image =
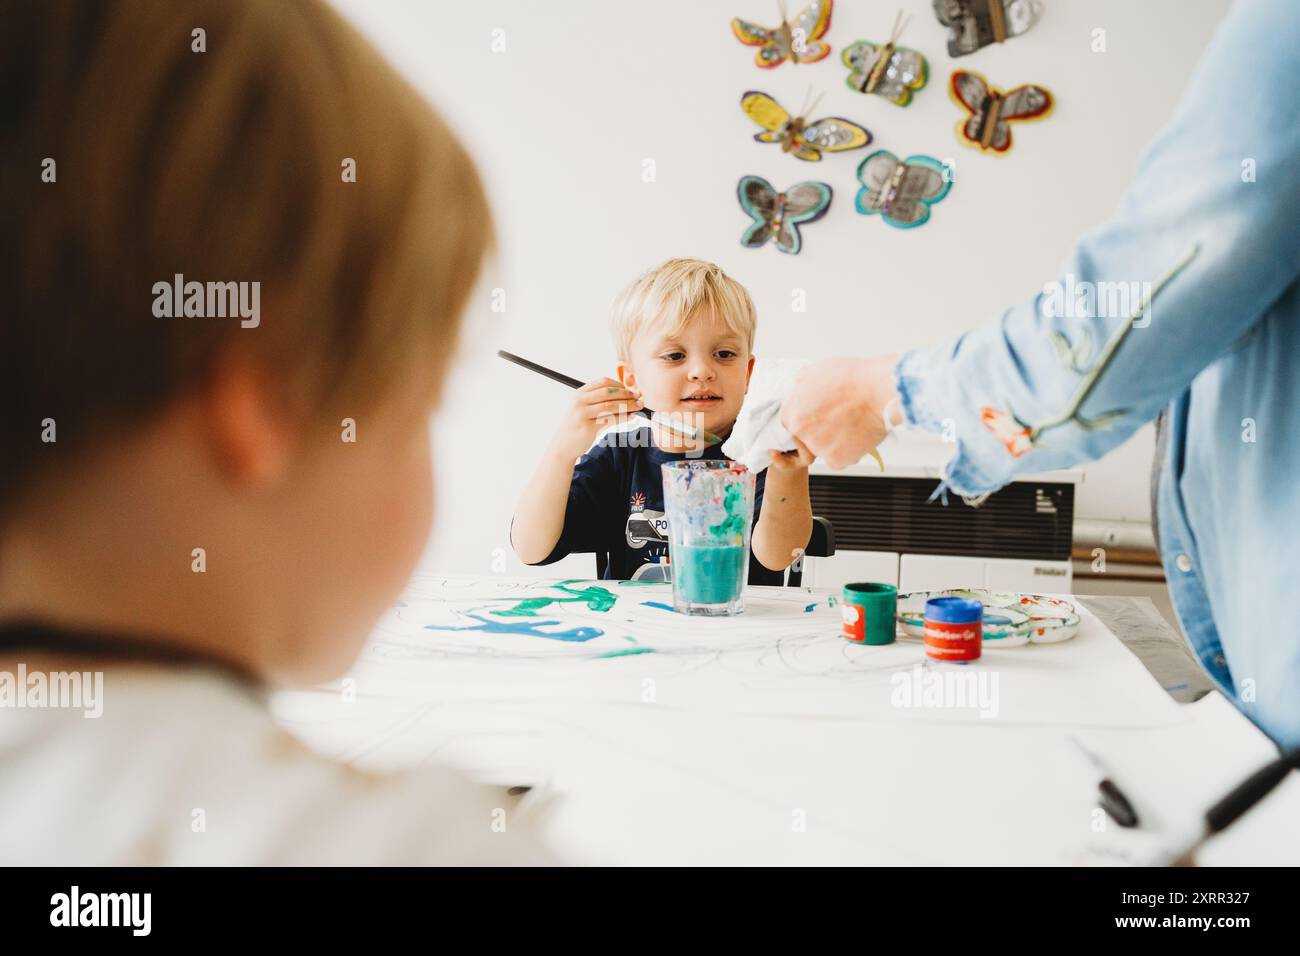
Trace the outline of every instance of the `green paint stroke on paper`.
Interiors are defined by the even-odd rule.
[[[556,583],[555,588],[572,596],[566,597],[544,597],[530,598],[518,601],[514,607],[503,610],[495,610],[490,613],[499,616],[535,616],[539,610],[543,609],[554,603],[583,602],[591,610],[599,612],[608,612],[617,601],[617,597],[605,588],[598,585],[593,585],[577,588],[568,586],[582,582],[575,580],[568,580]]]
[[[602,659],[622,657],[642,654],[655,653],[653,648],[639,646],[613,650],[595,656],[591,659]]]

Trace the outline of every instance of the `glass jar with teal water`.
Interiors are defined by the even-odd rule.
[[[684,460],[662,464],[665,516],[667,521],[674,608],[683,614],[717,616],[737,615],[743,611],[743,592],[747,578],[756,476],[742,464],[715,460]]]

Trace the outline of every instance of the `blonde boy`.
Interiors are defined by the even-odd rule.
[[[525,820],[506,816],[503,797],[444,769],[392,775],[366,774],[313,753],[273,724],[264,702],[268,688],[334,679],[352,663],[376,620],[400,592],[427,539],[433,502],[428,416],[438,402],[464,305],[491,237],[487,206],[474,165],[437,116],[338,14],[318,0],[49,1],[6,6],[0,61],[10,66],[0,181],[0,272],[6,301],[0,320],[0,674],[100,675],[99,714],[53,701],[0,711],[0,859],[11,864],[243,864],[544,862]],[[187,300],[182,313],[154,307],[156,286],[256,282],[258,323]]]
[[[686,457],[725,459],[720,448],[740,412],[754,363],[755,309],[747,290],[714,264],[696,259],[673,259],[635,280],[614,301],[611,317],[618,362],[618,380],[602,378],[580,388],[517,505],[510,536],[519,558],[529,564],[549,564],[571,553],[593,552],[610,556],[605,578],[665,581],[668,558],[660,465]],[[772,464],[757,477],[749,584],[780,584],[797,551],[807,545],[812,527],[807,475],[812,456],[802,447],[786,454],[772,453]],[[657,424],[632,431],[609,432],[593,447],[597,434],[644,406],[708,431],[720,439],[716,443],[695,442]]]

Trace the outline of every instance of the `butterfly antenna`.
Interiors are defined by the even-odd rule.
[[[906,14],[901,10],[899,10],[896,17],[890,39],[890,45],[895,44],[905,30],[911,16]]]
[[[824,95],[824,91],[823,93],[819,93],[809,106],[803,115],[810,117],[812,113],[820,102]]]

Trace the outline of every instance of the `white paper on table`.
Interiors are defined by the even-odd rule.
[[[861,646],[842,640],[840,609],[828,602],[828,593],[792,588],[748,588],[745,614],[735,618],[691,618],[672,612],[670,585],[636,585],[623,582],[568,582],[564,590],[540,580],[445,576],[417,580],[404,596],[404,603],[385,616],[350,677],[359,694],[450,702],[476,700],[640,703],[650,696],[659,707],[694,712],[813,716],[876,722],[983,722],[1083,726],[1153,726],[1178,721],[1178,708],[1131,652],[1083,607],[1078,636],[1067,642],[986,651],[981,660],[964,666],[927,662],[921,640],[903,637],[890,646]],[[571,598],[584,593],[613,595],[613,606],[601,611]],[[528,613],[517,613],[525,600],[534,602]],[[521,628],[525,633],[496,633],[500,628]]]

